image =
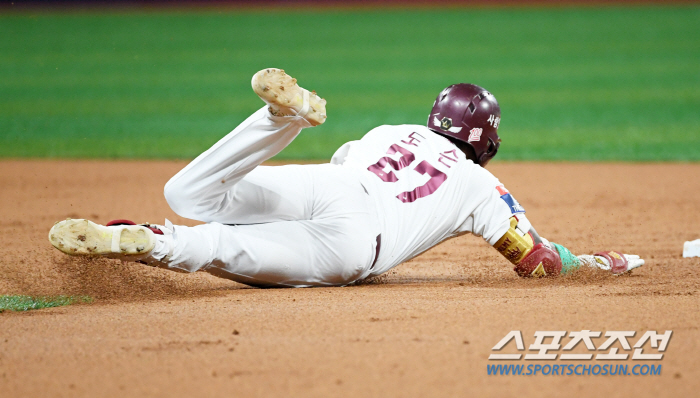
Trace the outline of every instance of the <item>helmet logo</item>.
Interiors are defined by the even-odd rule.
[[[452,121],[451,119],[447,117],[443,117],[441,121],[440,122],[440,126],[442,130],[444,130],[449,131],[452,126]]]
[[[480,141],[483,130],[482,128],[474,128],[470,130],[470,134],[468,139],[467,142],[471,142]]]
[[[462,127],[456,127],[452,126],[452,121],[449,117],[445,117],[441,120],[438,119],[437,116],[433,116],[433,124],[440,127],[443,131],[448,131],[455,134],[459,133],[462,129]]]

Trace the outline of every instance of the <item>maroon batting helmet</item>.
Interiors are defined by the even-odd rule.
[[[449,86],[439,94],[434,104],[427,123],[428,128],[437,133],[465,142],[473,148],[476,156],[476,163],[483,167],[494,157],[498,150],[501,141],[497,133],[500,122],[500,107],[495,97],[482,87],[471,84],[462,83]]]

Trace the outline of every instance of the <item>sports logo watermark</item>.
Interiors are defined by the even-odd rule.
[[[492,349],[489,361],[509,360],[514,361],[561,361],[555,364],[521,364],[497,365],[493,362],[487,365],[488,375],[657,375],[661,374],[661,364],[620,363],[612,364],[579,364],[565,363],[569,361],[628,361],[662,361],[673,332],[669,329],[662,334],[652,330],[643,332],[634,342],[634,346],[629,343],[637,336],[637,331],[609,331],[605,332],[588,330],[574,331],[535,331],[533,343],[525,351],[525,345],[521,331],[514,330],[505,335]],[[576,353],[572,352],[576,347],[580,347]],[[594,344],[594,338],[599,345]],[[507,354],[502,351],[512,351]],[[561,341],[568,337],[568,341]]]

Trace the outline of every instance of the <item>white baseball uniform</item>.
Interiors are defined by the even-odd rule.
[[[307,165],[263,166],[259,165],[281,151],[309,124],[301,117],[273,117],[265,106],[173,177],[165,186],[165,198],[178,215],[207,223],[196,227],[172,226],[172,234],[160,235],[150,258],[165,267],[189,272],[204,271],[254,286],[320,286],[343,285],[385,272],[395,266],[416,256],[448,238],[468,232],[481,236],[493,246],[508,230],[510,217],[517,213],[521,228],[529,229],[524,211],[493,175],[470,160],[447,139],[420,125],[381,126],[370,131],[361,140],[349,142],[337,150],[329,164]]]

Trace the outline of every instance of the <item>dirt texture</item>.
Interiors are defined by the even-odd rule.
[[[63,255],[50,245],[46,236],[53,223],[66,217],[91,219],[103,223],[117,217],[162,223],[165,217],[177,224],[197,224],[174,215],[161,195],[164,183],[186,163],[178,162],[0,160],[0,294],[61,295],[90,295],[94,303],[19,313],[8,311],[0,314],[0,393],[1,397],[242,396],[380,396],[385,397],[432,396],[693,396],[700,388],[700,258],[682,259],[682,242],[700,238],[700,164],[640,164],[496,163],[489,167],[524,206],[540,234],[581,254],[609,249],[642,255],[648,264],[629,275],[615,277],[599,272],[579,272],[565,278],[519,279],[508,262],[478,237],[464,236],[449,241],[371,282],[343,288],[256,289],[203,274],[184,274],[111,260],[80,260]],[[534,341],[534,331],[637,331],[632,346],[646,330],[674,331],[662,361],[568,361],[575,364],[662,364],[661,376],[496,376],[486,374],[492,347],[511,330],[522,330],[526,350]],[[515,364],[563,364],[559,361],[511,361]],[[512,343],[502,352],[517,353]],[[588,353],[582,343],[573,352]],[[598,348],[607,338],[593,339]]]

